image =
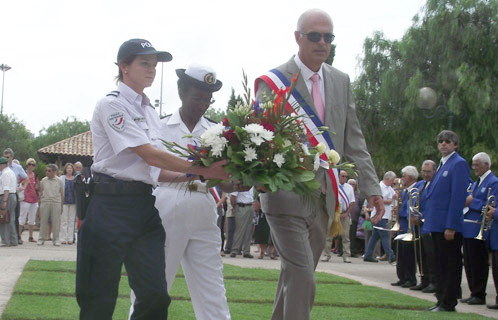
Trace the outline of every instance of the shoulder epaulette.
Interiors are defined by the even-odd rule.
[[[215,124],[219,122],[217,122],[205,116],[203,116],[204,118],[210,122],[215,123]]]
[[[161,116],[160,119],[162,119],[172,116],[172,114],[166,114],[168,115]]]
[[[113,91],[112,91],[105,96],[113,96],[118,97],[120,93],[120,91],[115,90]]]

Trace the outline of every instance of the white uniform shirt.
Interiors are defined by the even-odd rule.
[[[301,75],[307,87],[309,93],[311,94],[313,82],[311,78],[315,73],[319,74],[319,83],[322,101],[325,101],[325,91],[324,84],[323,69],[321,65],[320,69],[316,72],[315,72],[310,69],[300,60],[299,55],[299,54],[294,55],[294,60],[296,64],[301,71]]]
[[[175,142],[183,147],[187,147],[188,144],[195,145],[198,138],[209,128],[216,124],[203,117],[200,118],[192,132],[187,127],[182,120],[178,109],[175,113],[162,119],[161,120],[161,126],[160,131],[162,139],[169,142]],[[164,187],[171,186],[171,182],[164,182],[159,184]],[[196,181],[197,184],[205,184],[199,181]],[[164,146],[160,147],[164,149]]]
[[[8,167],[5,167],[2,171],[1,170],[2,174],[0,177],[0,190],[2,195],[5,191],[7,191],[12,194],[16,193],[17,189],[17,181],[15,173]]]
[[[128,148],[149,144],[159,149],[162,145],[159,139],[160,120],[146,95],[140,95],[125,84],[120,82],[117,89],[119,93],[117,97],[110,94],[98,102],[92,118],[91,127],[94,150],[94,162],[92,166],[92,171],[109,175],[117,179],[128,181],[141,181],[149,184],[156,185],[160,169],[149,165],[137,154]]]
[[[231,193],[231,196],[235,196],[236,198],[236,203],[239,204],[239,203],[244,204],[251,204],[254,202],[253,193],[254,195],[253,186],[249,191],[241,192],[235,192]]]
[[[394,189],[390,186],[385,185],[382,180],[379,184],[379,185],[381,189],[382,195],[383,200],[387,200],[391,199],[392,200],[395,193]],[[391,218],[392,210],[392,203],[390,204],[384,204],[385,212],[383,216],[383,219],[389,219]],[[374,217],[376,213],[376,209],[374,206],[372,213],[371,212],[371,217]]]
[[[348,183],[347,182],[341,185],[347,197],[349,202],[349,206],[347,207],[344,206],[344,203],[343,206],[342,211],[344,212],[352,205],[350,204],[355,202],[355,196],[353,187]]]

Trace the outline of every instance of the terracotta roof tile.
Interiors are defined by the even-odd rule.
[[[93,156],[93,147],[91,131],[88,131],[63,140],[42,148],[38,150],[38,153],[45,154],[75,155],[78,156]]]

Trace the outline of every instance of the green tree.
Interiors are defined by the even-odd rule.
[[[243,98],[239,95],[235,96],[235,91],[233,87],[232,89],[230,99],[229,99],[227,108],[232,109],[237,105],[238,102],[242,103],[244,102]]]
[[[438,132],[449,127],[460,135],[460,152],[468,161],[476,152],[485,151],[493,158],[498,157],[496,127],[498,116],[497,85],[498,71],[497,28],[498,2],[479,0],[428,0],[421,15],[415,16],[413,24],[399,42],[385,39],[382,33],[378,32],[364,41],[364,56],[360,63],[362,71],[353,88],[359,116],[375,164],[379,173],[412,164],[418,167],[425,158],[438,159],[435,137]],[[430,87],[437,92],[439,109],[425,110],[418,107],[417,99],[421,87]]]
[[[0,115],[0,153],[7,148],[13,149],[16,158],[22,163],[29,157],[35,157],[36,155],[32,142],[31,133],[27,129],[24,124],[13,116],[4,115]]]
[[[39,131],[39,135],[34,139],[33,144],[36,150],[59,141],[90,130],[90,125],[88,121],[80,121],[73,117],[69,117]]]
[[[218,109],[213,107],[210,107],[205,113],[205,117],[206,117],[213,121],[217,122],[221,122],[226,116],[226,112],[223,110]]]

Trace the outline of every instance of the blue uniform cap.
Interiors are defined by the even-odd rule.
[[[117,57],[117,62],[126,58],[133,55],[149,55],[156,54],[158,62],[167,62],[172,60],[172,56],[169,52],[163,51],[158,51],[153,47],[149,41],[142,39],[130,39],[122,44],[119,49]]]

